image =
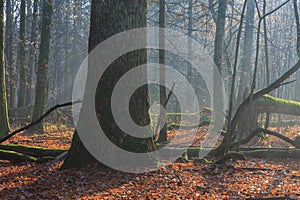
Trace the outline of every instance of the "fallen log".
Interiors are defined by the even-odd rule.
[[[24,155],[24,154],[12,151],[4,150],[0,150],[0,160],[7,160],[13,162],[36,162],[38,159],[32,156]]]
[[[29,146],[25,146],[16,144],[9,144],[7,145],[0,145],[0,150],[11,151],[20,153],[25,155],[32,156],[38,158],[47,157],[45,156],[55,157],[63,153],[69,151],[66,149],[57,149],[45,148]]]
[[[243,159],[242,155],[246,157],[260,158],[271,159],[277,158],[280,159],[287,158],[300,159],[300,149],[281,149],[277,148],[275,149],[271,148],[267,149],[263,149],[259,149],[255,150],[249,149],[250,150],[245,149],[241,149],[243,150],[238,152],[234,151],[230,151],[229,153],[230,155],[224,158],[225,161],[229,160],[233,158]],[[199,155],[208,155],[205,157],[214,158],[218,156],[215,151],[217,151],[217,149],[208,148],[194,147],[185,148],[183,147],[171,148],[169,147],[164,149],[167,153],[171,155],[174,154],[174,155],[179,154],[175,152],[181,152],[185,151],[186,153],[182,156],[186,155],[191,160],[199,158]]]
[[[279,133],[272,131],[261,128],[258,128],[253,131],[244,139],[234,143],[229,147],[232,149],[238,147],[241,145],[248,143],[250,140],[258,134],[260,133],[264,133],[267,134],[272,135],[279,138],[284,141],[292,145],[298,149],[300,149],[300,138],[298,137],[297,136],[295,140],[292,140],[285,136]]]
[[[203,126],[207,126],[210,125],[211,121],[209,120],[203,120],[205,121],[201,121],[199,124],[191,125],[186,125],[178,124],[174,123],[170,124],[167,126],[168,130],[172,130],[182,128],[180,129],[187,130],[194,129],[198,128],[197,129]]]
[[[300,159],[300,151],[299,149],[281,150],[275,150],[269,149],[271,150],[264,150],[246,151],[239,152],[241,153],[247,157],[259,158],[268,159],[273,159],[277,158],[282,159],[289,158]]]

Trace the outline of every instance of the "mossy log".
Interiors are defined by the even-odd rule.
[[[38,159],[32,156],[24,155],[24,154],[13,151],[4,150],[0,150],[0,160],[7,160],[13,162],[36,162]]]
[[[0,150],[5,150],[18,152],[24,154],[31,156],[37,157],[52,156],[57,156],[63,153],[69,151],[66,149],[61,149],[43,148],[39,147],[27,146],[16,144],[10,144],[6,145],[0,145]]]
[[[277,98],[273,97],[269,95],[264,95],[263,97],[254,101],[252,107],[245,109],[245,110],[238,122],[234,137],[235,138],[235,142],[242,143],[239,141],[242,141],[249,137],[249,135],[258,128],[258,118],[259,114],[264,113],[271,113],[284,114],[289,115],[300,116],[300,102],[299,102]]]
[[[280,149],[276,148],[276,149],[271,148],[267,149],[266,148],[262,149],[245,149],[245,148],[238,152],[232,151],[228,153],[228,156],[221,158],[219,162],[221,163],[221,161],[226,161],[232,159],[243,159],[243,156],[248,157],[258,158],[273,159],[282,159],[289,158],[300,159],[300,149]],[[219,155],[215,154],[216,149],[203,148],[197,147],[181,148],[177,147],[179,148],[167,148],[164,150],[169,151],[169,155],[171,151],[172,152],[176,153],[176,151],[182,152],[182,151],[186,150],[186,155],[183,155],[183,157],[187,156],[189,160],[190,159],[196,159],[201,155],[206,155],[209,157],[215,157]]]
[[[255,101],[255,108],[258,112],[259,113],[273,113],[284,114],[289,115],[300,116],[300,102],[293,101],[289,100],[282,99],[273,97],[269,95],[264,95],[263,98],[259,99],[260,100]]]
[[[54,159],[62,154],[67,152],[66,148],[61,150],[59,149],[42,148],[38,147],[26,146],[15,144],[10,144],[8,145],[0,145],[0,160],[6,160],[14,162],[23,162],[27,161],[32,162],[42,162],[50,160],[54,160]]]
[[[170,124],[167,126],[168,130],[172,130],[182,128],[180,129],[186,130],[199,128],[203,126],[207,126],[210,125],[211,121],[209,120],[201,120],[199,124],[191,125],[183,125],[174,123]]]

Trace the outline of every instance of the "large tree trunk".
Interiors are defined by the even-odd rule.
[[[8,119],[8,115],[7,100],[6,93],[5,74],[5,70],[4,51],[4,11],[3,5],[2,7],[0,10],[0,137],[2,137],[6,135],[10,131]],[[2,0],[0,3],[2,6],[3,4],[4,6],[4,1]]]
[[[297,54],[300,59],[300,22],[299,15],[298,4],[297,0],[293,0],[294,6],[294,10],[296,22],[297,32]],[[300,89],[299,91],[300,83],[300,72],[299,70],[296,74],[296,79],[297,79],[296,83],[295,94],[295,99],[298,101],[300,101]]]
[[[105,72],[100,80],[96,94],[96,110],[101,127],[103,131],[110,140],[119,147],[128,151],[140,153],[148,152],[154,149],[152,138],[144,139],[139,139],[128,135],[119,128],[113,118],[111,106],[111,95],[114,88],[120,77],[133,68],[139,65],[146,63],[146,50],[138,50],[124,55],[114,62],[110,66]],[[99,0],[92,0],[91,25],[89,43],[89,53],[99,44],[110,37],[114,35],[127,30],[146,26],[146,12],[147,4],[145,0],[135,0],[127,1],[117,0],[113,1],[109,0],[97,1]],[[143,87],[138,89],[132,97],[130,103],[130,113],[134,121],[141,126],[149,124],[149,120],[148,87]],[[76,131],[73,138],[72,146],[62,168],[82,167],[92,163],[98,162],[91,156],[82,143]],[[89,80],[89,74],[94,72],[89,71],[87,80]],[[108,148],[107,153],[113,153]],[[102,163],[100,166],[105,167]],[[146,73],[144,71],[143,77]]]
[[[26,81],[26,77],[27,73],[26,66],[26,60],[25,49],[26,43],[25,39],[26,17],[26,0],[21,0],[20,17],[20,29],[19,38],[18,57],[17,66],[18,66],[20,78],[19,80],[19,84],[18,103],[18,107],[24,107],[25,105],[25,101]]]
[[[47,96],[48,72],[48,65],[50,49],[50,37],[52,18],[53,10],[52,5],[52,1],[50,0],[44,0],[43,3],[42,29],[41,36],[40,52],[39,56],[38,65],[37,78],[36,91],[34,109],[33,114],[32,121],[35,121],[37,119],[44,113],[46,105],[47,100]],[[34,128],[38,131],[43,131],[43,123],[40,123]]]

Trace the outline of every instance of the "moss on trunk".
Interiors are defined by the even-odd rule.
[[[8,118],[8,114],[7,99],[6,92],[5,75],[5,71],[4,52],[4,7],[2,6],[0,10],[0,137],[3,137],[10,132],[10,128]],[[2,0],[0,3],[2,5],[4,5],[4,1]]]

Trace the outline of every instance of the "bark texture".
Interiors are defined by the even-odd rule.
[[[113,117],[111,107],[111,96],[114,88],[120,77],[133,68],[139,65],[146,63],[146,50],[137,50],[124,55],[111,64],[104,73],[99,82],[96,94],[96,103],[95,107],[98,115],[98,120],[102,129],[106,135],[113,143],[127,151],[136,152],[148,152],[154,149],[152,138],[140,139],[130,136],[123,132],[117,125]],[[97,1],[99,0],[92,0],[91,22],[89,44],[89,53],[99,44],[110,37],[114,35],[127,30],[146,26],[146,12],[147,2],[144,0],[137,0],[127,1],[117,0],[113,1],[109,0]],[[148,110],[149,109],[148,96],[148,87],[140,87],[130,99],[130,113],[133,120],[139,125],[148,125],[150,121]],[[77,133],[75,132],[69,155],[66,159],[62,168],[67,168],[82,167],[93,163],[97,163],[102,167],[107,167],[99,163],[91,156],[82,143]],[[145,78],[146,72],[142,73],[141,78]],[[108,149],[106,153],[111,153]],[[127,84],[131,84],[129,80]],[[89,71],[88,73],[93,73]]]
[[[34,109],[33,114],[32,121],[34,121],[39,118],[43,113],[44,115],[47,100],[48,90],[47,92],[48,76],[48,67],[50,48],[50,36],[52,20],[53,11],[52,2],[51,0],[44,0],[43,3],[42,27],[41,36],[40,52],[38,62],[37,80],[36,89]],[[43,123],[40,123],[34,128],[38,131],[43,131]]]
[[[26,23],[26,11],[25,13],[26,7],[26,0],[21,0],[20,17],[20,27],[19,38],[18,55],[18,59],[17,64],[19,71],[20,76],[19,83],[18,103],[18,107],[25,107],[25,99],[26,83],[26,79],[27,69],[25,65],[26,65],[26,57],[25,48],[26,44],[25,37],[26,31],[25,33]]]
[[[7,100],[6,93],[5,74],[5,70],[4,51],[4,7],[2,6],[2,8],[0,10],[0,137],[2,137],[9,133],[10,131],[9,123],[8,119],[8,115]],[[0,3],[1,5],[5,5],[4,4],[4,1],[2,0]]]

